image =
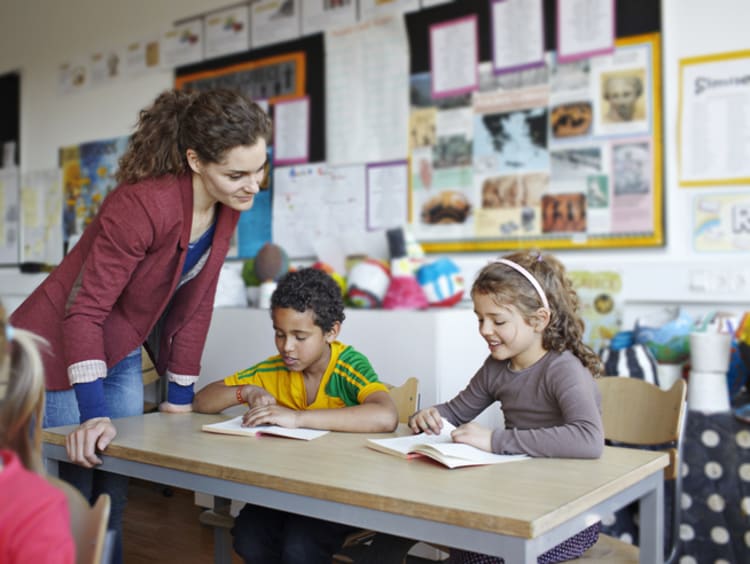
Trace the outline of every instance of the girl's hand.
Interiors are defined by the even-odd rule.
[[[428,434],[440,434],[443,425],[441,416],[438,410],[434,407],[430,407],[419,411],[410,416],[408,420],[408,424],[414,434],[424,432]]]
[[[251,427],[261,425],[276,425],[288,428],[297,428],[297,411],[288,408],[273,404],[274,405],[264,405],[252,408],[247,412],[243,416],[242,426],[247,426]]]
[[[492,430],[475,423],[466,423],[456,428],[451,434],[451,436],[454,442],[467,444],[488,452],[492,452],[491,440],[492,434]]]
[[[276,398],[264,389],[253,385],[243,386],[241,394],[247,403],[250,409],[272,405],[276,405]]]
[[[86,468],[91,468],[102,463],[97,454],[97,450],[103,452],[116,435],[116,429],[109,417],[98,417],[87,420],[66,437],[66,449],[70,461]]]

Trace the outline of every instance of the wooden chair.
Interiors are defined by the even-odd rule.
[[[670,464],[664,471],[665,480],[674,481],[674,495],[671,509],[672,521],[672,539],[664,563],[672,563],[676,558],[680,540],[679,532],[681,509],[682,478],[680,470],[682,455],[682,441],[686,418],[686,383],[681,378],[667,391],[642,380],[620,377],[601,377],[597,381],[602,397],[602,410],[605,438],[622,446],[659,446],[669,454]],[[637,563],[639,559],[638,547],[602,533],[597,543],[576,561],[584,563]]]
[[[56,477],[48,476],[47,478],[50,483],[65,493],[68,503],[72,531],[76,548],[76,564],[106,564],[110,561],[109,554],[111,548],[108,544],[107,527],[110,511],[111,500],[108,494],[101,494],[92,508],[85,498],[74,486]]]

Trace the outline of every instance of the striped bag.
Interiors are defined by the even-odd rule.
[[[606,375],[611,376],[631,377],[641,379],[658,386],[657,363],[653,355],[646,345],[642,344],[635,344],[621,349],[613,349],[610,347],[604,347],[600,352],[600,357],[604,365],[604,371]]]

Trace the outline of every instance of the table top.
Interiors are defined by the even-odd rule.
[[[116,420],[117,436],[107,449],[105,455],[132,461],[250,485],[470,528],[525,538],[534,538],[665,467],[669,461],[664,453],[609,447],[605,447],[603,456],[596,460],[535,458],[494,465],[449,469],[426,458],[402,459],[365,447],[366,438],[384,438],[391,434],[344,433],[332,432],[310,441],[268,436],[255,437],[220,435],[201,431],[201,425],[228,418],[223,415],[153,413]],[[43,442],[64,446],[66,434],[77,426],[44,429]],[[397,433],[408,432],[402,425]]]

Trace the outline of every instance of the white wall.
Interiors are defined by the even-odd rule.
[[[60,63],[101,49],[155,36],[177,19],[231,4],[231,0],[3,0],[0,4],[0,73],[17,70],[21,71],[21,170],[55,167],[58,146],[130,133],[138,112],[161,90],[172,85],[172,73],[165,71],[67,96],[57,94],[57,68]],[[570,268],[617,269],[623,273],[626,301],[637,307],[650,307],[655,303],[694,303],[708,308],[717,303],[745,309],[750,301],[750,270],[743,265],[743,254],[699,254],[692,250],[692,198],[705,189],[679,189],[677,183],[676,138],[679,58],[748,48],[746,22],[750,17],[750,3],[745,0],[662,0],[664,100],[666,247],[655,249],[561,251],[557,253]],[[493,254],[457,254],[451,256],[461,265],[468,280]],[[0,269],[0,287],[38,283],[32,278],[20,278],[10,269]],[[748,190],[746,186],[726,190]]]

